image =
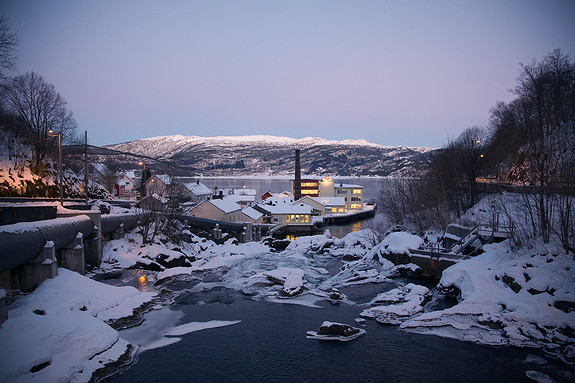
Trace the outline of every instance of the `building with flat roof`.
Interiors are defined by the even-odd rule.
[[[261,203],[254,206],[254,208],[264,214],[264,222],[274,224],[285,224],[289,226],[311,226],[313,223],[311,218],[312,214],[312,209],[309,205],[303,204],[294,204],[290,201],[283,202],[279,202],[271,204]]]
[[[350,184],[345,184],[340,182],[336,182],[330,177],[325,177],[322,179],[301,179],[301,193],[302,197],[308,196],[313,197],[329,198],[334,197],[340,197],[344,199],[344,212],[352,210],[363,210],[363,191],[364,187],[360,185]]]

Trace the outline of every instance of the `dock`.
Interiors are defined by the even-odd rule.
[[[374,216],[377,210],[377,205],[373,204],[365,204],[361,210],[348,211],[347,213],[335,214],[329,214],[321,216],[323,222],[320,221],[320,225],[342,224],[370,218]]]

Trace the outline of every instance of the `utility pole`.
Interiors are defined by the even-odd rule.
[[[85,200],[85,204],[88,205],[88,171],[87,150],[87,131],[85,131],[84,155],[85,168],[84,169],[84,182]]]
[[[59,153],[59,157],[58,164],[59,170],[60,190],[59,189],[60,195],[60,204],[63,208],[63,176],[62,161],[62,157],[61,136],[61,131],[58,135]]]

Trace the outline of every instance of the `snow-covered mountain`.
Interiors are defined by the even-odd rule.
[[[430,156],[434,150],[423,147],[412,148],[401,146],[391,147],[374,144],[362,139],[334,141],[313,137],[298,139],[265,135],[207,137],[174,135],[149,138],[106,146],[105,148],[120,152],[149,157],[159,161],[166,161],[193,174],[219,176],[280,175],[292,175],[294,170],[294,149],[301,149],[301,158],[302,174],[311,175],[354,176],[412,176],[420,174],[427,166]]]

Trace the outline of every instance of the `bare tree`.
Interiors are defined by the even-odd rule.
[[[107,190],[113,195],[115,195],[115,187],[117,175],[116,173],[119,171],[119,167],[118,163],[114,157],[109,156],[102,162],[106,166],[102,181],[106,190]]]
[[[2,87],[4,98],[18,119],[22,127],[22,136],[26,137],[33,149],[31,169],[37,174],[41,174],[44,168],[44,162],[49,148],[54,146],[54,140],[49,140],[51,130],[55,134],[60,134],[62,139],[72,137],[77,127],[73,114],[68,108],[66,100],[57,92],[53,84],[47,83],[42,76],[33,72],[13,78]]]
[[[518,97],[508,104],[500,103],[492,113],[492,130],[493,134],[492,147],[502,148],[506,143],[511,143],[516,150],[500,157],[499,162],[508,169],[506,173],[507,180],[517,183],[523,184],[525,209],[530,213],[533,234],[541,236],[544,243],[549,242],[551,233],[557,234],[566,250],[573,247],[573,196],[575,192],[573,165],[575,158],[575,64],[559,50],[555,50],[542,60],[523,65],[514,92]]]
[[[8,72],[13,71],[16,66],[16,51],[19,41],[17,36],[9,30],[6,17],[0,17],[0,81],[5,81],[8,77]]]
[[[386,182],[386,186],[381,190],[378,199],[378,205],[382,212],[391,223],[403,225],[406,224],[414,224],[418,231],[421,227],[421,216],[422,210],[420,207],[419,193],[420,181],[416,179],[408,179],[402,178],[400,179],[391,179]]]
[[[153,242],[157,235],[161,232],[170,235],[180,214],[184,212],[182,208],[182,202],[186,201],[189,190],[181,183],[177,182],[174,177],[165,177],[166,183],[159,184],[159,182],[151,189],[147,196],[140,201],[139,208],[139,220],[143,244],[149,243]]]

